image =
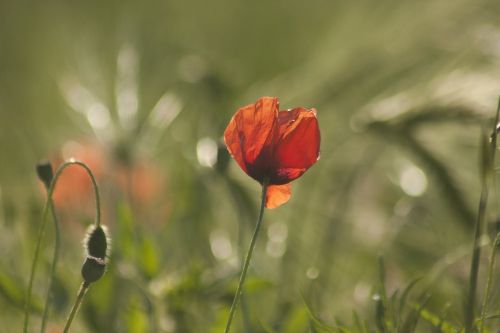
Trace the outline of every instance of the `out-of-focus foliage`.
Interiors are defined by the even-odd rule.
[[[222,332],[236,284],[242,253],[246,248],[256,216],[260,190],[227,155],[220,138],[234,110],[264,95],[279,96],[283,107],[317,107],[322,136],[321,160],[295,184],[291,201],[279,209],[266,211],[263,232],[259,240],[235,326],[235,332],[384,332],[384,325],[414,325],[423,333],[440,326],[445,333],[463,326],[462,308],[468,276],[473,227],[480,190],[478,155],[482,122],[493,116],[500,87],[500,1],[445,1],[215,1],[46,1],[4,0],[0,2],[0,304],[0,331],[20,332],[24,299],[44,194],[33,169],[37,160],[48,157],[55,163],[73,156],[86,161],[96,172],[102,192],[103,219],[114,242],[106,277],[91,287],[73,326],[76,332]],[[60,332],[77,291],[83,250],[78,246],[93,215],[93,200],[89,181],[77,172],[68,170],[56,192],[56,207],[62,223],[62,255],[57,274],[49,330]],[[54,236],[48,227],[40,269],[36,277],[31,328],[38,330]],[[489,245],[485,238],[478,301],[482,298]],[[488,216],[489,236],[494,235],[497,197],[493,196]],[[385,257],[384,299],[381,303],[378,255]],[[500,311],[498,288],[494,288],[489,307],[492,317]],[[498,316],[486,322],[489,328],[500,327]]]

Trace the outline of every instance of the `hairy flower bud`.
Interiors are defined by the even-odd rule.
[[[106,267],[106,259],[108,248],[108,238],[105,229],[100,226],[90,226],[85,242],[85,246],[87,254],[87,257],[82,267],[82,276],[85,282],[90,284],[100,279],[104,275]]]
[[[88,284],[92,283],[98,280],[104,275],[106,267],[105,261],[94,257],[88,256],[85,261],[82,267],[81,273],[84,280]]]
[[[104,260],[106,256],[107,246],[107,236],[104,228],[100,226],[96,227],[92,226],[88,233],[88,237],[87,237],[85,246],[88,253],[88,255]]]

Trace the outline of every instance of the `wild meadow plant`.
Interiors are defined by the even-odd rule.
[[[291,195],[291,187],[290,182],[298,178],[312,166],[319,159],[320,147],[320,133],[315,109],[308,109],[300,107],[280,112],[278,98],[268,97],[261,97],[257,102],[240,108],[232,118],[224,133],[224,139],[229,152],[239,165],[243,171],[262,185],[261,206],[257,222],[243,265],[240,277],[225,329],[225,333],[230,332],[232,322],[241,294],[255,245],[263,219],[264,208],[275,208],[287,202]]]
[[[495,256],[500,243],[500,232],[493,239],[487,267],[482,303],[477,301],[481,252],[486,244],[482,241],[486,227],[486,214],[490,192],[496,195],[495,184],[495,163],[500,105],[499,101],[491,135],[482,135],[481,146],[481,179],[482,189],[476,218],[468,283],[462,322],[448,319],[446,309],[436,315],[427,306],[433,295],[428,291],[429,283],[424,276],[412,280],[401,290],[397,290],[389,294],[387,287],[386,269],[383,257],[379,260],[379,277],[373,292],[374,310],[374,320],[363,320],[355,309],[353,313],[353,324],[349,327],[338,320],[334,323],[325,321],[316,314],[303,295],[303,301],[308,317],[308,332],[365,333],[401,333],[424,332],[419,324],[425,321],[432,332],[457,333],[496,333],[494,321],[500,319],[500,314],[490,310],[490,302],[494,288]],[[278,97],[261,97],[253,104],[239,108],[230,121],[224,133],[224,139],[227,149],[243,171],[262,186],[261,201],[257,221],[242,265],[238,283],[223,332],[229,333],[242,296],[246,278],[263,220],[264,210],[276,208],[287,202],[291,196],[291,182],[301,176],[318,161],[320,150],[320,132],[315,110],[299,107],[284,111],[280,110]],[[59,223],[53,201],[53,193],[62,172],[69,166],[81,167],[88,175],[94,189],[96,214],[94,224],[89,227],[85,240],[85,260],[81,270],[83,280],[63,331],[68,332],[86,293],[91,285],[102,277],[106,269],[109,247],[109,239],[105,229],[101,224],[101,205],[98,186],[92,171],[85,163],[70,159],[60,165],[54,174],[51,164],[47,162],[37,164],[37,173],[47,192],[47,198],[42,214],[29,281],[25,307],[24,333],[28,332],[30,316],[32,308],[31,297],[43,237],[49,212],[53,217],[55,240],[49,278],[41,322],[40,332],[45,332],[49,316],[55,277],[60,250],[60,236]],[[419,287],[424,290],[416,297],[409,297]],[[271,333],[279,332],[272,327],[265,327],[265,331]],[[372,129],[379,130],[383,124],[372,124]],[[246,332],[254,332],[247,328]]]
[[[95,177],[89,167],[83,162],[75,160],[68,160],[60,165],[54,175],[51,162],[42,162],[38,164],[36,168],[37,174],[47,191],[47,199],[42,214],[42,219],[35,247],[35,252],[32,264],[26,299],[24,324],[23,329],[24,333],[28,332],[31,304],[31,297],[37,265],[39,259],[42,240],[45,230],[48,211],[50,210],[54,223],[55,241],[52,261],[44,308],[42,318],[40,332],[45,332],[51,301],[53,285],[60,251],[60,230],[56,212],[53,203],[53,194],[58,180],[63,171],[68,167],[73,165],[84,169],[88,175],[92,184],[94,190],[96,215],[94,224],[89,227],[86,235],[84,241],[86,257],[81,270],[83,281],[78,292],[77,297],[65,324],[64,333],[69,332],[71,325],[81,303],[90,285],[100,279],[105,273],[109,248],[109,241],[105,227],[101,225],[101,214],[99,190]]]
[[[300,108],[280,112],[278,98],[262,97],[255,103],[240,108],[232,118],[225,132],[224,137],[227,148],[242,170],[262,185],[262,198],[260,211],[255,229],[243,264],[239,281],[224,332],[229,333],[236,309],[238,304],[262,221],[264,208],[275,208],[287,202],[291,195],[290,182],[299,177],[319,159],[320,135],[315,110]],[[499,100],[492,133],[487,139],[484,135],[482,140],[481,169],[482,191],[476,220],[469,281],[469,286],[464,309],[464,324],[463,328],[446,321],[445,315],[437,316],[425,309],[426,305],[432,295],[424,291],[415,303],[408,302],[408,296],[420,279],[412,280],[399,296],[397,290],[389,298],[385,286],[385,269],[382,257],[380,261],[380,278],[376,293],[373,298],[375,302],[375,330],[370,329],[367,323],[362,323],[354,310],[354,318],[355,327],[351,330],[342,325],[329,326],[313,315],[308,307],[311,320],[311,332],[356,332],[407,333],[416,332],[419,320],[424,319],[431,324],[436,332],[448,332],[483,333],[491,331],[485,329],[485,319],[496,319],[499,315],[488,315],[488,302],[491,292],[496,250],[500,241],[500,233],[495,237],[490,257],[483,302],[480,317],[476,317],[476,292],[481,248],[480,239],[483,235],[485,226],[485,218],[490,184],[494,178],[495,153],[497,148],[497,139],[500,104]]]

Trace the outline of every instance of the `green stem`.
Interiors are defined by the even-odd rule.
[[[482,188],[475,228],[469,283],[469,289],[465,309],[465,333],[472,333],[474,330],[475,302],[481,250],[479,243],[483,230],[488,199],[489,187],[489,181],[494,171],[495,154],[497,147],[497,125],[499,120],[500,106],[500,98],[499,100],[494,125],[491,137],[491,140],[488,151],[483,151],[482,159],[483,163],[482,170],[483,174],[482,178]]]
[[[28,332],[29,319],[31,303],[31,296],[33,285],[34,277],[36,269],[36,265],[38,261],[41,244],[41,241],[43,237],[45,230],[46,223],[45,222],[48,208],[47,210],[48,205],[46,203],[42,213],[42,222],[40,226],[35,247],[34,260],[33,258],[31,269],[26,299],[23,332],[26,333]]]
[[[35,273],[40,254],[41,243],[45,230],[48,211],[50,206],[53,215],[56,233],[56,239],[50,277],[49,284],[42,322],[42,333],[45,326],[46,318],[48,313],[48,309],[51,288],[54,277],[58,259],[59,247],[59,225],[53,208],[52,199],[56,183],[64,169],[71,165],[77,165],[84,168],[91,180],[94,189],[96,210],[96,216],[95,225],[100,226],[100,198],[96,180],[90,168],[84,162],[73,160],[69,160],[60,165],[56,171],[56,172],[48,190],[47,199],[42,212],[42,221],[39,230],[35,247],[35,251],[30,274],[26,299],[25,310],[25,315],[23,329],[24,333],[28,333],[29,320],[31,304],[31,298]]]
[[[479,245],[479,240],[482,233],[488,197],[488,185],[483,184],[476,223],[474,236],[473,249],[469,281],[469,289],[466,306],[465,319],[465,333],[473,333],[473,325],[475,309],[475,299],[479,267],[479,263],[481,248]]]
[[[65,333],[69,332],[69,329],[76,314],[82,302],[84,296],[90,284],[85,282],[83,282],[80,288],[76,299],[67,321],[63,331]]]
[[[500,233],[497,233],[494,241],[492,251],[489,260],[489,264],[487,276],[487,282],[484,293],[485,295],[483,301],[480,321],[479,332],[482,333],[484,329],[484,322],[486,318],[491,291],[492,284],[493,280],[493,273],[495,265],[495,257],[497,248],[500,244]]]
[[[260,229],[262,222],[265,205],[266,197],[268,186],[268,181],[264,180],[262,187],[262,197],[260,210],[259,215],[257,222],[250,244],[242,269],[239,282],[237,288],[230,310],[229,316],[224,333],[229,333],[234,315],[236,309],[238,304],[239,299],[242,293],[242,289],[246,278],[247,272],[249,265]]]
[[[59,223],[56,214],[52,199],[49,204],[52,216],[53,216],[55,232],[55,241],[54,248],[53,259],[51,267],[49,285],[48,284],[46,299],[42,319],[41,328],[40,332],[43,333],[45,331],[46,323],[50,306],[50,298],[52,291],[52,287],[55,276],[56,269],[59,257],[60,247],[60,232]]]

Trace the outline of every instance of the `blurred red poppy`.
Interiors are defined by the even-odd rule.
[[[224,137],[227,148],[244,172],[262,184],[266,178],[269,183],[266,199],[266,208],[275,208],[288,201],[291,195],[291,187],[290,182],[299,177],[319,159],[320,135],[315,109],[310,109],[299,107],[284,111],[279,111],[279,99],[272,97],[261,97],[256,103],[242,107],[235,113],[225,131]]]
[[[124,164],[113,155],[109,154],[105,147],[91,140],[70,141],[64,144],[61,150],[54,153],[52,164],[56,168],[65,160],[72,158],[86,163],[95,175],[103,196],[110,196],[105,201],[110,202],[110,198],[118,201],[128,199],[136,212],[141,214],[141,218],[147,217],[152,221],[164,221],[170,210],[170,204],[166,197],[166,176],[153,161],[138,157],[133,164]],[[94,209],[94,197],[92,185],[88,175],[82,168],[75,166],[69,166],[61,175],[54,190],[53,199],[59,211],[66,220],[81,215],[87,216],[92,214]],[[109,206],[102,204],[103,216],[115,206],[116,202]]]

